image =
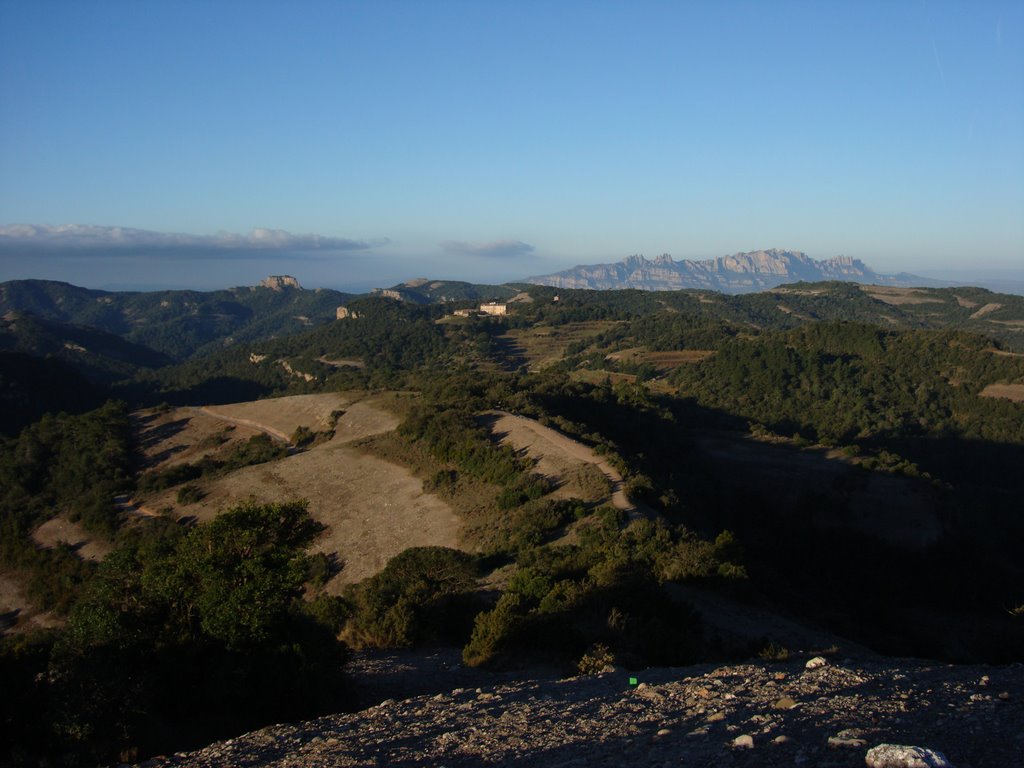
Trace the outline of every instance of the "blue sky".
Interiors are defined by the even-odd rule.
[[[498,282],[641,253],[696,259],[773,246],[801,250],[819,259],[846,253],[882,271],[1024,270],[1024,11],[1019,3],[981,2],[469,2],[61,2],[0,0],[0,226],[0,280],[40,276],[94,286],[140,284],[209,287],[252,283],[269,273],[291,273],[307,286],[383,285],[418,276]],[[55,237],[45,226],[80,225]]]

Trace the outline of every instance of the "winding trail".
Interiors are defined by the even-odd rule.
[[[615,508],[624,511],[631,518],[640,517],[655,518],[658,514],[646,505],[630,500],[624,490],[624,480],[620,472],[605,459],[599,456],[592,448],[532,419],[498,410],[485,412],[487,416],[497,417],[492,426],[493,433],[501,435],[517,449],[524,450],[532,457],[538,458],[554,452],[564,459],[595,466],[609,481],[612,490],[610,501]]]
[[[228,416],[209,407],[196,407],[192,406],[185,409],[192,412],[205,415],[228,423],[255,429],[287,445],[291,446],[291,440],[289,436],[278,430],[265,424],[260,423],[253,420]]]

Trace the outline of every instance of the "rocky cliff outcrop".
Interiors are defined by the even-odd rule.
[[[297,768],[317,766],[623,766],[857,766],[886,764],[909,766],[913,763],[877,763],[894,755],[942,755],[956,768],[1019,765],[1024,749],[1024,666],[997,667],[953,666],[905,660],[817,660],[620,672],[563,680],[525,680],[490,687],[464,688],[397,701],[389,699],[361,712],[330,716],[303,723],[273,726],[193,752],[155,758],[144,764],[152,768],[234,766]],[[918,750],[878,750],[884,744],[907,745]]]
[[[638,255],[631,256],[617,263],[576,267],[556,274],[527,278],[528,283],[566,288],[603,289],[631,288],[649,290],[707,289],[732,293],[740,293],[767,289],[789,282],[835,280],[898,285],[925,284],[930,281],[909,275],[887,276],[878,274],[860,260],[845,256],[839,256],[823,261],[816,260],[801,252],[775,249],[767,249],[698,261],[687,260],[675,261],[667,253],[650,260]]]
[[[261,281],[261,286],[277,291],[283,290],[287,288],[301,289],[299,282],[295,277],[287,275],[272,275]]]

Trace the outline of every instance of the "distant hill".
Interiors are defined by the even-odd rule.
[[[895,276],[878,274],[858,259],[841,255],[821,262],[798,251],[768,249],[697,261],[688,260],[674,261],[667,253],[649,261],[641,255],[634,255],[612,264],[582,265],[554,274],[528,278],[525,282],[562,288],[579,288],[604,290],[630,288],[654,290],[709,289],[728,293],[744,293],[765,290],[787,283],[800,281],[813,282],[835,280],[899,286],[935,286],[941,284],[936,281],[903,273]]]
[[[28,312],[45,319],[96,328],[146,346],[179,360],[241,342],[288,335],[335,319],[337,308],[352,296],[329,289],[305,290],[285,283],[271,287],[242,287],[210,292],[189,291],[111,292],[87,289],[58,281],[20,280],[0,284],[0,315],[11,311]]]
[[[110,395],[109,388],[112,384],[173,363],[168,356],[105,331],[42,318],[26,313],[10,311],[0,317],[0,434],[13,435],[48,412],[81,413],[99,406]]]
[[[509,299],[520,291],[505,285],[477,284],[459,281],[431,280],[424,278],[417,278],[394,286],[389,289],[379,290],[374,292],[388,297],[416,303],[443,303],[459,301],[480,301]]]
[[[0,318],[0,350],[23,353],[41,358],[61,360],[93,382],[103,385],[134,375],[141,369],[155,369],[174,362],[169,356],[106,331],[42,318],[28,313],[9,311]]]

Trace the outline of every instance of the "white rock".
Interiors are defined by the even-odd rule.
[[[820,656],[816,656],[805,663],[805,668],[810,670],[819,668],[827,665],[827,661],[824,657]]]
[[[955,768],[942,753],[921,747],[889,744],[881,744],[868,751],[865,761],[869,768]]]
[[[732,744],[734,748],[745,748],[749,749],[754,747],[754,741],[752,736],[748,734],[744,734],[733,739]]]

